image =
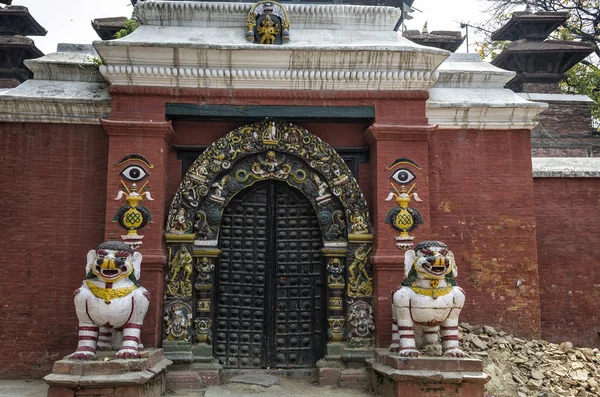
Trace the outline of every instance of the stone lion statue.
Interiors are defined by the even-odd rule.
[[[443,242],[437,241],[425,241],[418,244],[414,250],[408,250],[405,254],[405,279],[397,290],[392,294],[393,310],[392,343],[389,349],[406,357],[414,357],[421,356],[418,348],[438,343],[441,334],[442,350],[444,355],[452,357],[463,357],[467,355],[459,348],[458,333],[458,318],[465,301],[464,291],[456,283],[457,269],[453,254]]]
[[[140,271],[142,256],[139,252],[134,252],[130,246],[117,240],[101,243],[96,250],[90,250],[87,256],[86,277],[81,287],[74,291],[74,301],[79,324],[79,340],[77,349],[68,358],[79,360],[92,360],[96,358],[96,350],[118,350],[115,358],[122,359],[139,358],[139,351],[142,347],[140,340],[141,327],[149,305],[149,292],[139,285]]]

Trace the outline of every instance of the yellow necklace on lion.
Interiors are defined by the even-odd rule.
[[[104,300],[107,305],[114,299],[125,297],[138,288],[136,285],[134,285],[127,287],[114,289],[112,288],[103,288],[96,285],[90,280],[85,280],[86,284],[94,296]]]

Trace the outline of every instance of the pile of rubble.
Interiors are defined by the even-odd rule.
[[[486,387],[488,397],[548,397],[571,396],[575,397],[600,396],[600,349],[574,348],[570,342],[565,342],[559,345],[540,340],[528,340],[511,335],[488,326],[473,326],[466,323],[460,323],[462,349],[472,357],[480,357],[484,362],[484,370],[493,377]]]

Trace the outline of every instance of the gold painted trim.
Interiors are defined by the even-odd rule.
[[[321,251],[324,256],[329,257],[345,257],[347,253],[348,249],[346,248],[322,248]]]
[[[221,251],[220,249],[212,248],[207,249],[199,248],[194,248],[192,253],[194,258],[195,257],[217,257],[220,255]]]
[[[373,234],[349,234],[348,237],[348,242],[372,242],[373,240]]]
[[[444,296],[452,292],[452,286],[439,288],[427,288],[415,286],[411,286],[410,288],[416,293],[420,295],[428,296],[434,298],[434,299],[441,296]]]
[[[167,242],[173,243],[182,242],[193,242],[195,239],[195,234],[165,234],[165,238]]]

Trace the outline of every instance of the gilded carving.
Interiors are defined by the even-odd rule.
[[[403,250],[410,249],[413,245],[414,236],[408,233],[417,228],[423,221],[419,211],[409,206],[412,197],[417,202],[423,202],[414,190],[416,184],[413,184],[408,190],[404,186],[417,178],[412,171],[407,168],[397,168],[401,165],[408,165],[421,171],[421,168],[413,161],[406,158],[398,158],[387,169],[393,171],[389,178],[393,181],[390,183],[393,189],[385,200],[390,201],[395,198],[395,201],[398,206],[391,209],[388,213],[385,222],[390,225],[396,230],[400,232],[400,235],[396,237],[396,246]],[[399,189],[392,183],[396,182],[401,184],[401,188]]]
[[[328,331],[329,341],[335,342],[342,341],[344,336],[344,331],[345,319],[341,318],[328,318],[329,327]]]
[[[367,244],[361,244],[354,253],[354,258],[348,269],[348,273],[349,275],[348,280],[347,295],[350,297],[358,297],[371,296],[373,288],[372,285],[372,278],[367,270],[368,256],[372,248],[367,248]]]
[[[247,29],[246,35],[246,39],[251,42],[257,42],[261,44],[267,44],[269,45],[286,43],[289,39],[289,30],[290,23],[289,18],[285,9],[281,4],[273,1],[260,1],[253,6],[248,13],[246,25]]]
[[[208,290],[212,289],[212,282],[213,274],[215,267],[211,262],[211,258],[207,257],[201,257],[198,261],[196,265],[196,281],[195,286],[196,290]]]
[[[195,328],[196,340],[198,343],[202,343],[211,344],[212,342],[212,333],[211,329],[212,321],[209,319],[196,319],[194,323],[195,323]]]
[[[184,244],[173,254],[172,248],[169,248],[169,255],[168,272],[166,276],[166,291],[168,297],[191,297],[192,293],[192,286],[191,279],[193,266],[192,265],[192,256],[188,249]]]
[[[350,304],[348,311],[348,339],[369,337],[375,329],[375,326],[372,306],[363,301],[357,301]]]
[[[165,339],[170,340],[190,341],[189,329],[191,325],[191,321],[192,315],[190,306],[182,302],[174,302],[165,307],[165,314],[164,318],[165,328]]]
[[[369,232],[367,205],[356,182],[347,167],[332,148],[302,128],[286,122],[266,120],[234,130],[210,146],[190,168],[183,181],[180,190],[175,196],[169,215],[167,229],[169,233],[180,234],[195,233],[197,239],[204,240],[214,239],[218,234],[220,215],[233,195],[259,180],[278,179],[298,188],[319,208],[318,213],[325,212],[332,214],[330,220],[323,221],[320,217],[324,238],[334,240],[342,240],[345,233],[357,234]],[[345,211],[339,211],[339,204],[333,201],[334,194],[341,201]],[[246,156],[239,156],[243,152]]]
[[[143,236],[138,233],[138,230],[142,228],[148,223],[152,223],[152,217],[150,211],[139,203],[145,198],[150,201],[153,200],[147,188],[148,181],[147,180],[139,191],[136,183],[145,179],[150,175],[146,168],[151,169],[155,167],[141,154],[128,154],[113,165],[119,167],[125,166],[120,172],[122,188],[114,199],[120,201],[124,197],[127,204],[119,208],[112,220],[128,231],[126,235],[121,235],[121,238],[134,249],[141,246]],[[128,187],[124,180],[132,183]]]
[[[340,259],[335,257],[330,259],[327,266],[328,276],[328,285],[330,289],[342,289],[345,287],[344,272],[345,268]]]
[[[124,228],[128,230],[127,235],[121,235],[122,239],[127,241],[134,249],[142,245],[141,239],[144,238],[136,232],[148,223],[152,223],[152,217],[150,211],[145,207],[139,204],[143,200],[145,195],[147,200],[153,200],[147,188],[147,181],[140,190],[142,193],[138,193],[137,185],[133,183],[130,190],[123,181],[121,181],[123,188],[117,195],[114,200],[120,200],[124,197],[127,204],[119,208],[113,218],[112,222],[118,222]]]

